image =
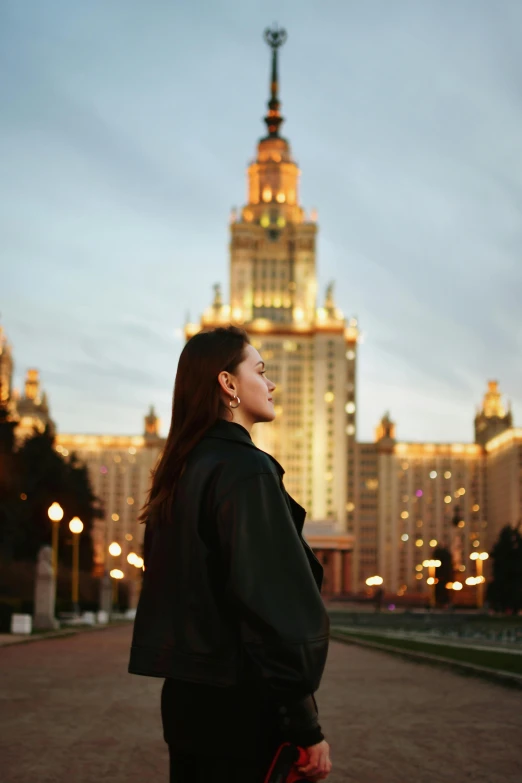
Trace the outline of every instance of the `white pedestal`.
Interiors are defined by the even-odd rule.
[[[11,634],[32,634],[32,616],[28,614],[13,614],[11,617]]]

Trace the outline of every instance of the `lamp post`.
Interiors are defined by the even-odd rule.
[[[124,575],[120,569],[115,568],[110,571],[110,576],[113,580],[113,592],[112,596],[113,604],[113,608],[118,605],[118,580],[122,579]],[[118,542],[112,541],[108,548],[109,554],[114,557],[120,556],[122,552],[122,548]]]
[[[435,576],[435,569],[441,566],[441,560],[429,559],[431,560],[424,560],[422,566],[429,568],[429,576],[427,580],[427,584],[431,586],[430,597],[430,606],[435,608],[436,602],[435,587],[437,580]]]
[[[59,524],[65,514],[58,502],[53,502],[48,511],[48,516],[52,524],[52,567],[55,580],[57,576],[58,560],[58,542]]]
[[[485,579],[483,575],[483,562],[489,558],[489,553],[482,551],[484,552],[472,552],[469,558],[476,561],[476,574],[475,583],[477,586],[477,604],[478,608],[482,608],[484,604],[484,587]]]
[[[373,592],[373,598],[375,602],[375,610],[376,612],[380,611],[382,603],[384,592],[382,587],[384,579],[379,575],[375,575],[366,579],[366,584],[370,587],[376,588]]]
[[[123,579],[124,573],[119,569],[112,569],[110,572],[110,576],[113,580],[113,606],[118,607],[118,584],[119,580]]]
[[[74,614],[79,615],[79,549],[80,535],[83,530],[84,526],[81,520],[76,516],[69,521],[69,528],[73,536],[73,559],[72,582],[72,601]]]

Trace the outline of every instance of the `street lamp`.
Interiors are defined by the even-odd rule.
[[[48,511],[48,516],[52,524],[52,567],[55,580],[57,576],[58,558],[58,542],[59,524],[65,514],[58,502],[53,502]]]
[[[116,542],[112,542],[109,547],[108,549],[109,553],[110,554],[115,557],[116,557],[120,555],[122,551],[121,546]]]
[[[366,579],[366,584],[369,586],[379,586],[383,584],[383,578],[380,576],[374,576]]]
[[[484,552],[472,552],[469,558],[476,561],[476,574],[475,583],[477,586],[477,604],[478,608],[482,608],[484,603],[484,587],[485,579],[483,575],[483,562],[489,558],[489,553],[482,551]]]
[[[461,582],[460,581],[456,581],[452,583],[452,589],[455,591],[459,591],[463,589],[463,586]]]
[[[79,614],[79,547],[80,535],[83,530],[84,526],[81,520],[76,516],[69,521],[69,528],[73,536],[73,561],[72,584],[72,596],[73,610],[75,614]]]
[[[437,581],[435,574],[435,569],[441,566],[441,561],[437,559],[432,559],[428,560],[424,560],[422,566],[429,568],[429,576],[426,583],[432,587],[430,594],[430,606],[434,607],[436,603],[435,588]]]

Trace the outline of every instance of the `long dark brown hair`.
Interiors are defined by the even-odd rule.
[[[235,373],[239,364],[243,361],[246,347],[250,342],[247,333],[238,327],[229,326],[198,333],[187,342],[180,355],[174,387],[171,426],[164,448],[157,464],[152,472],[152,482],[146,502],[139,516],[141,522],[170,518],[176,487],[190,452],[211,426],[229,410],[221,398],[221,388],[218,381],[219,372]]]

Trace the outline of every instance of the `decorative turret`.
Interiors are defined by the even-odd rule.
[[[213,287],[214,293],[214,297],[212,305],[213,308],[218,311],[223,307],[222,293],[220,284],[216,283]]]
[[[153,405],[151,405],[148,414],[144,418],[144,436],[147,441],[156,440],[160,437],[159,433],[160,421],[155,412],[155,409]]]
[[[40,385],[39,377],[39,373],[37,369],[29,369],[27,371],[25,383],[25,399],[30,400],[38,404],[40,403],[39,389]]]
[[[48,427],[50,432],[55,432],[55,425],[50,416],[48,397],[45,393],[41,393],[39,371],[35,368],[27,370],[24,388],[24,393],[22,397],[15,402],[19,421],[16,433],[17,439],[20,442],[32,435],[35,431],[42,432]]]
[[[386,411],[375,431],[375,441],[378,443],[380,451],[393,452],[393,447],[396,441],[396,424],[391,420],[389,412]]]
[[[475,442],[481,445],[483,445],[496,436],[513,426],[512,413],[510,407],[506,410],[502,402],[502,396],[499,390],[497,381],[488,381],[488,389],[484,397],[482,407],[477,413],[474,423],[475,427]]]

